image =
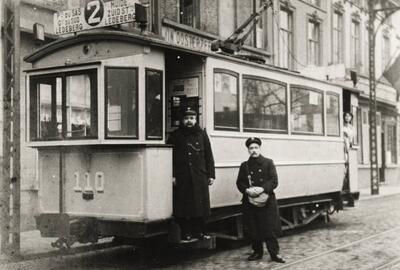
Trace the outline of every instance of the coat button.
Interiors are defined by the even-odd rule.
[[[191,152],[189,152],[188,155],[191,155]]]
[[[262,172],[262,170],[260,169],[257,171]]]

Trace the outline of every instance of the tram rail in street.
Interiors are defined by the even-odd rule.
[[[361,243],[366,241],[380,237],[393,232],[396,231],[400,231],[400,226],[398,226],[391,229],[375,234],[347,244],[316,254],[290,263],[288,263],[279,267],[273,269],[277,270],[280,269],[286,269],[292,267],[290,266],[295,266],[304,262],[308,261],[336,252]],[[400,258],[396,258],[396,259],[390,261],[374,269],[378,270],[379,269],[385,269],[386,267],[395,265],[400,262]]]

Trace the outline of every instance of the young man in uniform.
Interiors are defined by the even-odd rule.
[[[197,123],[197,113],[188,107],[185,111],[179,128],[172,133],[167,142],[173,145],[173,180],[174,186],[173,209],[174,216],[181,228],[183,241],[190,241],[192,238],[207,239],[211,238],[206,233],[205,219],[210,215],[209,185],[212,185],[215,177],[215,171],[213,155],[209,139],[205,130],[201,129]]]
[[[274,190],[278,185],[278,179],[276,169],[272,160],[261,156],[261,140],[255,137],[247,139],[245,144],[250,155],[249,159],[241,164],[237,180],[237,187],[243,195],[242,204],[243,217],[244,223],[247,229],[247,236],[251,239],[253,252],[248,258],[249,261],[260,260],[263,256],[263,242],[266,242],[267,248],[271,258],[274,262],[284,263],[285,261],[279,254],[279,244],[276,235],[281,232],[280,221]],[[250,202],[250,197],[253,198],[260,196],[261,193],[265,193],[269,196],[263,196],[268,198],[263,206],[255,205]]]

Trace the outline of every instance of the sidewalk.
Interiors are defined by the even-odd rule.
[[[370,188],[362,189],[358,190],[360,191],[360,196],[359,200],[363,200],[374,199],[393,195],[400,194],[400,186],[386,185],[380,185],[379,188],[379,194],[377,195],[371,195],[371,190]]]

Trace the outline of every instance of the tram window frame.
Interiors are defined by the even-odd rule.
[[[148,140],[162,140],[163,138],[163,122],[164,118],[163,101],[164,103],[163,94],[163,71],[161,70],[149,68],[145,68],[145,101],[146,99],[145,106],[146,115],[145,124],[146,122],[145,129],[145,138]],[[148,132],[149,123],[148,110],[148,100],[148,89],[149,85],[148,76],[148,72],[154,72],[159,74],[160,76],[160,82],[159,89],[161,110],[160,111],[160,122],[161,126],[160,129],[161,133],[159,136],[149,135]]]
[[[326,114],[325,109],[324,102],[325,104],[324,92],[325,91],[306,86],[294,84],[290,85],[290,105],[289,103],[290,109],[290,120],[291,134],[298,135],[322,136],[326,135],[325,134],[325,126],[326,124],[324,119]],[[311,92],[314,92],[321,95],[322,98],[321,103],[321,118],[322,124],[320,133],[303,131],[298,131],[294,130],[294,126],[292,117],[293,113],[292,105],[293,99],[293,89],[298,89]]]
[[[329,102],[329,96],[334,96],[337,98],[338,104],[338,116],[337,121],[338,133],[336,134],[329,133],[328,126],[328,108],[326,104],[325,105],[326,124],[326,132],[327,136],[332,137],[340,137],[342,130],[341,132],[340,117],[340,96],[339,94],[335,92],[327,91],[326,94],[326,101]]]
[[[97,86],[98,78],[98,68],[86,69],[51,73],[34,75],[31,75],[29,79],[29,114],[30,128],[29,137],[30,141],[62,141],[83,140],[98,139],[98,84]],[[67,85],[67,77],[76,76],[79,75],[88,75],[90,83],[90,129],[91,135],[87,136],[77,137],[67,136]],[[38,117],[37,113],[39,112],[38,105],[39,100],[38,99],[36,84],[48,80],[56,79],[61,77],[61,135],[57,137],[43,138],[38,137],[39,128]],[[55,99],[55,106],[53,103],[53,99],[51,100],[52,114],[54,114],[53,110],[57,105],[57,96]]]
[[[281,134],[288,134],[289,130],[288,119],[288,106],[287,83],[280,81],[267,78],[264,77],[245,74],[243,74],[242,77],[242,106],[241,111],[243,116],[242,119],[243,131],[246,132],[272,133]],[[284,118],[286,122],[286,129],[268,129],[264,128],[246,127],[245,124],[244,114],[245,114],[244,108],[245,102],[244,103],[245,95],[245,88],[244,86],[245,80],[249,80],[265,82],[282,86],[284,88],[285,100],[284,108],[285,110],[285,114]]]
[[[233,71],[225,69],[215,68],[213,71],[213,118],[214,130],[227,131],[231,131],[235,132],[240,131],[240,115],[241,111],[240,106],[240,78],[239,73],[237,73]],[[215,116],[216,111],[215,110],[216,101],[215,94],[215,75],[218,73],[226,74],[236,78],[236,103],[237,111],[236,120],[237,126],[224,126],[216,125]]]
[[[139,103],[139,67],[121,66],[105,66],[104,69],[104,111],[105,112],[104,117],[104,131],[105,139],[139,139],[139,112],[140,108]],[[134,81],[136,90],[136,96],[135,94],[136,104],[136,115],[133,116],[136,118],[135,135],[109,135],[108,128],[108,95],[109,97],[108,88],[108,70],[112,69],[133,70],[136,72],[136,77]]]

